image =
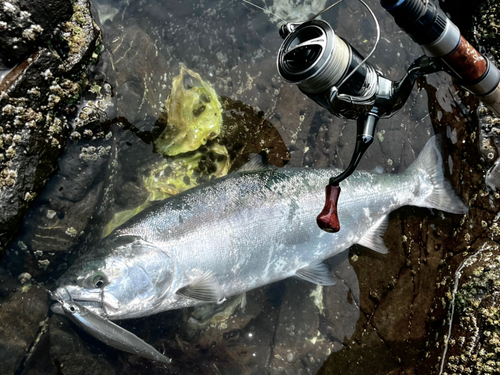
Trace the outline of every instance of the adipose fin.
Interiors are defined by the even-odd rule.
[[[256,154],[246,163],[238,169],[235,171],[239,173],[242,172],[254,172],[267,170],[272,169],[276,169],[276,167],[269,163],[266,157],[260,154]]]

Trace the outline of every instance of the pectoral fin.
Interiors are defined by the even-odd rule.
[[[211,273],[207,272],[195,278],[187,285],[182,287],[176,291],[176,294],[184,296],[193,299],[206,302],[215,302],[220,299],[219,292],[218,284],[217,282]]]
[[[323,262],[317,262],[309,265],[296,271],[296,276],[312,283],[321,285],[326,286],[335,285],[336,281],[329,269]]]
[[[389,219],[387,215],[380,219],[374,224],[359,242],[362,245],[378,252],[382,254],[387,254],[388,250],[383,240],[383,236],[387,228],[389,221]]]

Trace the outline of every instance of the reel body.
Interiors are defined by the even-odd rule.
[[[277,64],[278,70],[283,79],[298,86],[303,93],[337,117],[353,120],[357,120],[357,135],[355,149],[349,165],[342,174],[330,180],[330,185],[336,186],[354,171],[362,156],[373,140],[377,122],[380,118],[389,117],[402,107],[406,101],[417,77],[432,72],[442,69],[429,58],[421,57],[411,65],[406,75],[401,81],[395,82],[386,78],[353,47],[337,35],[326,21],[312,19],[301,24],[289,23],[280,27],[280,35],[285,38],[278,53]]]

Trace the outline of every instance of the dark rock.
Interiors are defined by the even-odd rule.
[[[37,340],[41,331],[43,331],[48,308],[48,295],[45,288],[36,285],[16,283],[16,291],[7,297],[0,299],[0,319],[2,323],[0,327],[0,372],[3,374],[13,374],[22,368],[24,359],[32,348],[38,344]],[[2,283],[7,282],[7,280],[2,280]]]
[[[81,82],[99,41],[100,34],[93,22],[88,9],[88,3],[83,0],[75,4],[75,16],[64,25],[64,30],[58,32],[59,37],[68,41],[69,49],[67,55],[60,55],[49,49],[42,49],[36,52],[10,72],[0,84],[0,246],[1,252],[16,233],[23,216],[34,199],[40,192],[48,178],[56,168],[55,162],[61,153],[65,144],[68,126],[64,108],[78,97],[81,91]]]
[[[168,90],[165,90],[166,78],[172,67],[168,64],[168,60],[164,56],[159,54],[155,40],[138,24],[135,18],[129,18],[121,29],[109,29],[104,26],[105,34],[105,46],[112,54],[112,63],[105,71],[106,81],[111,83],[115,89],[117,105],[117,113],[133,124],[146,118],[151,117],[155,118],[159,117],[164,101],[168,95]]]
[[[51,38],[56,27],[65,21],[69,20],[74,11],[70,0],[49,0],[45,1],[29,0],[4,0],[0,2],[0,64],[10,67],[23,61],[36,51],[39,47],[46,46],[46,41]]]
[[[235,170],[249,160],[251,154],[259,153],[265,151],[268,159],[271,164],[281,167],[287,164],[290,158],[287,148],[280,134],[275,126],[264,117],[262,113],[260,114],[251,107],[239,101],[234,101],[228,98],[223,97],[221,100],[223,111],[223,127],[219,143],[226,146],[232,162],[232,170]]]
[[[419,369],[419,374],[442,371],[459,375],[472,374],[497,374],[500,370],[496,359],[498,354],[500,329],[499,322],[500,301],[498,297],[499,293],[497,281],[500,277],[500,248],[497,242],[481,239],[468,251],[449,259],[446,266],[440,271],[441,281],[437,285],[437,291],[428,325],[439,332],[439,339],[435,344],[427,347],[425,356]]]
[[[79,335],[85,334],[70,324],[64,317],[54,315],[49,319],[50,342],[50,358],[54,366],[54,373],[61,372],[65,374],[72,375],[98,374],[109,375],[116,374],[113,363],[99,355],[100,350],[87,344],[80,339]],[[45,354],[47,357],[47,348],[44,349]]]
[[[0,116],[0,122],[4,131],[0,136],[4,147],[1,152],[0,201],[0,243],[3,249],[16,232],[22,218],[31,203],[44,185],[48,177],[53,171],[55,167],[55,162],[65,141],[64,120],[54,115],[52,110],[48,110],[50,79],[45,80],[43,74],[57,71],[60,59],[47,50],[42,50],[34,55],[19,74],[22,79],[13,81],[8,88],[2,87],[3,97],[0,101],[2,112]],[[34,101],[28,93],[36,91]],[[1,85],[10,80],[8,75]]]

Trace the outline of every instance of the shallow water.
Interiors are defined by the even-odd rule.
[[[16,275],[27,270],[37,281],[50,286],[78,254],[89,250],[98,238],[103,225],[115,211],[131,208],[140,201],[136,182],[147,166],[162,159],[143,135],[152,131],[181,63],[198,73],[213,86],[218,95],[251,107],[249,113],[226,106],[226,116],[239,119],[235,113],[243,113],[255,123],[265,119],[276,128],[290,155],[289,166],[325,167],[330,166],[345,167],[350,159],[355,135],[355,122],[335,118],[305,97],[297,88],[282,81],[276,72],[275,59],[281,42],[275,17],[240,1],[91,1],[93,13],[103,32],[103,51],[99,62],[90,76],[90,83],[98,88],[84,95],[86,100],[101,100],[103,124],[82,126],[82,138],[71,141],[59,163],[60,170],[51,180],[27,217],[22,232],[3,263]],[[172,372],[182,374],[315,374],[331,352],[344,351],[352,345],[364,346],[363,331],[377,342],[371,346],[374,361],[387,361],[397,367],[397,358],[411,364],[412,351],[398,352],[398,330],[386,327],[408,324],[396,311],[400,307],[412,316],[420,303],[428,308],[434,295],[414,290],[414,298],[387,296],[390,285],[404,295],[409,289],[396,289],[397,280],[415,286],[422,280],[411,273],[423,257],[439,261],[441,256],[419,256],[412,265],[407,263],[416,247],[424,254],[429,238],[438,235],[447,239],[456,223],[451,215],[407,208],[394,213],[385,241],[394,256],[387,258],[356,246],[327,262],[341,282],[334,286],[321,288],[299,280],[287,280],[247,293],[245,301],[233,301],[233,314],[221,320],[194,324],[205,319],[203,309],[167,312],[147,318],[124,321],[122,325],[175,359]],[[376,140],[360,164],[359,169],[381,168],[386,172],[402,172],[411,164],[433,132],[430,112],[438,121],[452,114],[462,122],[468,112],[456,113],[458,99],[448,76],[437,74],[422,81],[425,90],[414,89],[405,107],[394,116],[379,123]],[[77,373],[93,360],[93,371],[104,373],[169,373],[165,367],[109,348],[71,326],[62,316],[50,316],[50,359]],[[378,18],[382,29],[382,40],[370,61],[388,77],[395,80],[401,78],[409,65],[422,51],[402,32],[376,1],[368,1]],[[351,1],[339,5],[323,17],[363,55],[370,50],[373,42],[373,24],[359,3]],[[310,1],[299,7],[295,1],[255,2],[282,17],[305,18],[323,8],[325,1]],[[388,373],[384,370],[353,369],[352,358],[347,355],[339,360],[345,373]],[[46,352],[39,348],[33,358],[25,363],[25,373],[44,367],[37,362]],[[423,333],[407,329],[400,340],[421,345]],[[265,141],[276,148],[281,140],[263,135]],[[450,128],[448,132],[452,141],[462,137]],[[424,330],[422,321],[414,319],[415,325]],[[68,353],[55,347],[74,348]]]

